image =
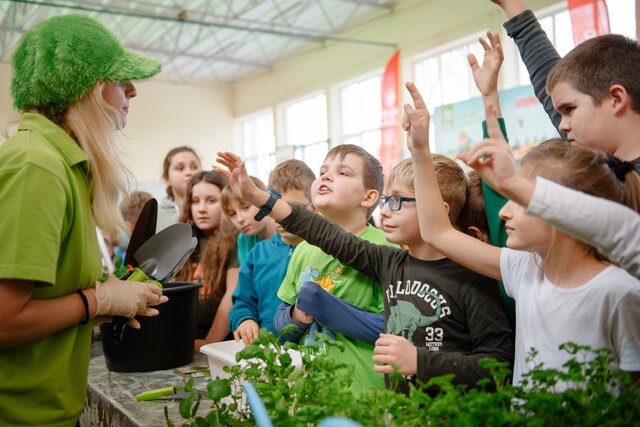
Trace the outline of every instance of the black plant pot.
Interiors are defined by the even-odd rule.
[[[116,342],[111,337],[111,322],[100,326],[103,347],[106,364],[109,370],[119,372],[143,372],[175,368],[190,363],[193,359],[193,355],[195,336],[195,316],[199,284],[187,282],[172,282],[164,284],[163,293],[169,297],[168,302],[155,307],[159,310],[160,314],[154,317],[136,317],[142,327],[138,330],[126,326],[121,342]]]

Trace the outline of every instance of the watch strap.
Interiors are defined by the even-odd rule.
[[[265,204],[259,210],[254,217],[254,221],[260,221],[266,216],[270,213],[277,200],[281,198],[281,194],[276,190],[272,189],[268,189],[267,192],[269,194],[269,198]]]

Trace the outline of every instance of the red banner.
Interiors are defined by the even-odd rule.
[[[605,0],[568,0],[568,4],[572,23],[573,30],[574,44],[577,45],[586,40],[594,37],[600,35],[608,34],[610,32],[608,10]]]
[[[385,176],[389,173],[392,168],[399,162],[400,153],[399,134],[399,101],[398,97],[399,75],[399,57],[400,53],[398,50],[387,64],[382,81],[381,94],[382,98],[381,131],[380,161],[382,165]]]

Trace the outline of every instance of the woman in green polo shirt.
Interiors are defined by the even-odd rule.
[[[96,225],[109,232],[125,226],[117,210],[119,193],[125,188],[124,170],[115,141],[116,131],[125,125],[130,99],[136,96],[136,90],[131,81],[151,77],[161,69],[157,61],[125,50],[115,36],[93,19],[80,15],[54,17],[37,25],[25,34],[14,54],[11,90],[14,106],[22,115],[18,131],[0,146],[0,332],[0,425],[72,426],[76,424],[85,399],[91,336],[91,318],[98,316],[126,316],[133,327],[140,325],[132,318],[136,315],[154,316],[159,312],[151,307],[167,300],[157,287],[151,284],[124,282],[112,277],[104,283],[95,285],[102,269],[95,229]]]

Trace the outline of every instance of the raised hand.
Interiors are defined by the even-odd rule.
[[[487,31],[486,35],[489,43],[482,37],[478,39],[484,50],[484,56],[482,66],[479,66],[477,59],[473,54],[468,54],[468,61],[471,68],[474,81],[476,86],[479,90],[483,97],[492,96],[496,96],[498,92],[498,81],[499,73],[504,57],[499,37],[497,34]]]
[[[414,105],[413,107],[408,103],[404,105],[404,114],[402,120],[402,127],[407,133],[407,148],[412,152],[418,152],[424,150],[429,150],[429,126],[430,116],[423,99],[413,82],[407,82],[405,85],[412,97]]]
[[[476,170],[485,182],[497,191],[503,194],[510,181],[518,176],[514,157],[511,149],[505,139],[500,129],[494,108],[487,108],[486,122],[489,137],[473,147],[468,153],[459,153],[457,157]]]
[[[226,167],[226,169],[213,166],[215,171],[224,175],[228,178],[228,184],[234,193],[241,195],[244,200],[255,205],[261,206],[264,201],[261,201],[258,196],[262,191],[255,185],[248,174],[244,163],[240,157],[231,152],[218,152],[216,162]]]

